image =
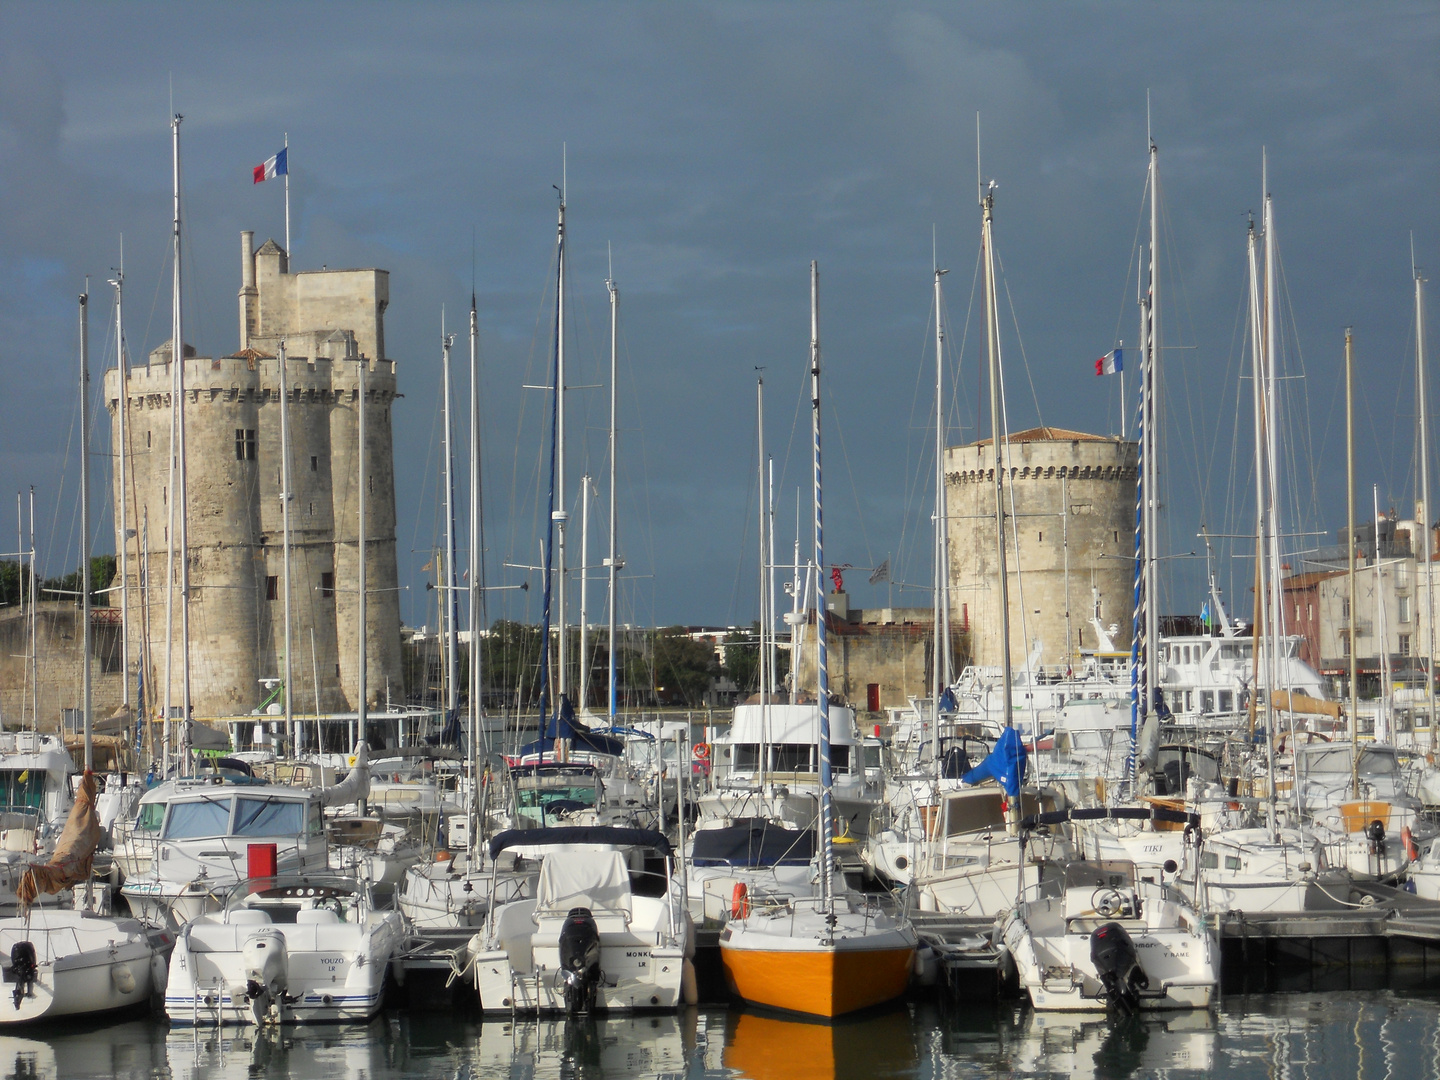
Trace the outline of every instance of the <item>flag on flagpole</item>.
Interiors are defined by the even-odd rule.
[[[1211,627],[1212,621],[1212,617],[1208,598],[1202,605],[1200,616],[1203,625],[1207,630]]]
[[[1122,355],[1123,349],[1116,348],[1095,361],[1095,372],[1096,376],[1114,374],[1123,372]]]
[[[890,574],[889,557],[885,561],[872,571],[869,577],[869,583],[873,585],[890,581]]]
[[[287,159],[288,147],[283,149],[253,169],[253,182],[257,184],[266,180],[281,176],[288,175]]]

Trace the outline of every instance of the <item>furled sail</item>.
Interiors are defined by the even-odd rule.
[[[94,852],[102,834],[102,829],[96,809],[96,782],[93,772],[86,771],[83,775],[66,824],[49,862],[28,866],[22,875],[17,891],[22,914],[28,913],[30,907],[41,893],[52,894],[86,881],[91,874]]]

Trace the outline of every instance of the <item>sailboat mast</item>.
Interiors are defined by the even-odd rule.
[[[617,711],[617,573],[620,566],[617,554],[617,423],[617,374],[619,289],[613,278],[607,278],[606,285],[610,302],[610,403],[608,440],[609,476],[608,538],[608,557],[606,561],[608,584],[608,635],[607,640],[608,662],[608,714],[611,726],[616,723]]]
[[[89,470],[89,434],[90,428],[88,334],[88,281],[86,291],[79,296],[80,417],[81,439],[80,443],[81,465],[80,476],[81,594],[83,662],[82,669],[82,711],[84,746],[84,768],[87,773],[93,771],[92,733],[93,729],[91,648],[92,644],[91,609],[91,550],[89,512],[90,493]]]
[[[995,501],[998,613],[1002,667],[1002,695],[1003,727],[1013,727],[1012,675],[1008,591],[1008,575],[1005,536],[1003,437],[1000,398],[1000,374],[996,287],[994,270],[992,229],[995,184],[993,180],[981,197],[987,331],[987,345]]]
[[[762,789],[768,769],[769,701],[766,637],[769,618],[766,567],[767,545],[765,490],[765,463],[763,375],[757,375],[757,497],[759,517],[759,585],[760,606],[758,622],[759,637],[758,650],[758,687],[760,695],[761,717],[759,755],[759,777]]]
[[[556,510],[557,477],[561,418],[562,328],[563,305],[561,285],[563,281],[564,201],[563,190],[560,197],[559,224],[557,244],[557,280],[554,346],[551,375],[551,409],[550,460],[543,575],[542,628],[540,643],[539,689],[539,740],[545,739],[550,696],[550,630],[552,623],[552,601],[556,582],[554,573],[555,523],[563,517],[563,512]],[[563,621],[560,637],[563,651]]]
[[[1433,548],[1430,523],[1434,518],[1429,499],[1428,403],[1428,386],[1425,367],[1424,288],[1425,278],[1420,270],[1412,266],[1415,289],[1417,396],[1419,404],[1419,438],[1421,490],[1417,517],[1420,535],[1418,545],[1412,543],[1418,554],[1423,552],[1425,575],[1427,644],[1426,652],[1428,729],[1430,745],[1435,745],[1436,704],[1434,671],[1435,643],[1432,558]]]
[[[468,609],[470,636],[467,693],[469,708],[468,751],[470,778],[469,816],[467,834],[470,839],[471,859],[479,863],[479,829],[481,782],[479,747],[483,732],[482,631],[484,624],[484,588],[482,578],[483,543],[481,524],[481,447],[480,434],[478,318],[473,288],[469,322],[469,490]]]
[[[551,516],[556,526],[557,565],[556,570],[556,601],[559,632],[557,663],[557,699],[568,691],[568,666],[566,588],[566,526],[568,519],[565,500],[565,373],[564,311],[565,267],[565,193],[562,179],[557,235],[557,265],[556,378],[554,386],[556,415],[555,490],[559,508],[552,508]]]
[[[470,750],[472,786],[478,786],[478,747],[483,736],[483,699],[481,635],[485,626],[484,607],[481,463],[481,433],[480,428],[478,319],[475,294],[473,290],[469,324],[469,429],[470,441],[469,476],[469,543],[468,560],[470,633],[468,695],[470,715]]]
[[[1149,145],[1150,225],[1149,252],[1149,294],[1147,308],[1148,337],[1143,376],[1145,419],[1143,436],[1147,443],[1144,451],[1145,487],[1144,567],[1145,571],[1145,696],[1143,716],[1147,717],[1156,707],[1158,680],[1158,560],[1158,449],[1157,428],[1161,349],[1160,288],[1159,284],[1158,147],[1152,138]]]
[[[951,678],[948,585],[948,532],[944,472],[945,430],[944,395],[944,346],[942,276],[949,271],[934,266],[934,292],[936,365],[935,372],[935,497],[933,554],[934,576],[932,683],[931,696],[933,704],[932,731],[932,755],[935,772],[939,775],[941,760],[940,733],[940,699]]]
[[[1266,417],[1267,488],[1269,532],[1267,553],[1271,564],[1268,576],[1270,623],[1269,629],[1270,645],[1267,654],[1270,665],[1269,685],[1272,694],[1282,688],[1280,662],[1285,632],[1282,592],[1280,547],[1278,438],[1279,426],[1276,365],[1278,324],[1277,309],[1275,233],[1273,203],[1267,186],[1264,205],[1265,275],[1265,339],[1264,362]],[[1267,714],[1273,715],[1273,708],[1267,707]]]
[[[368,480],[367,474],[366,403],[369,360],[362,355],[357,362],[357,428],[358,450],[357,549],[357,715],[357,739],[365,740],[368,718],[368,689],[367,666],[368,632],[367,571],[367,536],[366,499]]]
[[[580,492],[582,513],[580,562],[579,569],[579,587],[578,670],[577,674],[579,703],[582,710],[588,707],[590,678],[588,622],[588,583],[590,563],[589,546],[589,514],[591,497],[595,492],[592,486],[592,479],[588,472],[582,475]]]
[[[1255,716],[1259,692],[1264,692],[1267,773],[1269,780],[1269,824],[1273,834],[1276,827],[1274,760],[1274,718],[1273,685],[1270,680],[1271,670],[1267,659],[1272,639],[1269,633],[1267,572],[1269,564],[1268,523],[1266,509],[1266,457],[1267,431],[1264,390],[1263,321],[1260,302],[1259,241],[1252,219],[1247,232],[1248,295],[1252,366],[1252,402],[1254,418],[1255,444],[1256,547],[1255,580],[1256,612],[1252,627],[1252,684],[1257,692],[1249,715]]]
[[[820,391],[821,355],[819,332],[819,281],[818,262],[811,260],[811,330],[810,361],[812,404],[814,539],[814,558],[817,575],[816,606],[817,666],[817,704],[820,726],[820,779],[821,897],[828,904],[833,902],[833,850],[831,737],[826,620],[823,580],[824,568]]]
[[[1358,680],[1356,644],[1356,603],[1357,599],[1356,576],[1355,501],[1353,406],[1353,328],[1347,327],[1345,331],[1346,435],[1347,470],[1347,540],[1348,574],[1347,627],[1350,708],[1349,713],[1349,739],[1354,748],[1358,737]],[[1352,753],[1352,794],[1358,798],[1358,754]]]
[[[117,360],[120,396],[117,412],[119,451],[119,475],[117,507],[119,522],[117,533],[117,569],[120,577],[121,625],[122,629],[120,637],[122,680],[122,706],[128,709],[130,702],[128,547],[128,506],[127,499],[129,450],[127,417],[128,411],[128,364],[126,359],[123,326],[123,239],[122,235],[121,266],[109,282],[115,288]]]
[[[281,443],[282,568],[284,577],[283,592],[284,620],[284,655],[283,686],[285,722],[289,735],[292,754],[299,754],[299,725],[295,722],[293,712],[292,679],[291,548],[290,502],[292,498],[291,459],[288,413],[288,381],[286,343],[282,341],[277,349],[280,398]],[[323,749],[317,740],[316,753]]]
[[[1380,681],[1380,699],[1372,732],[1376,741],[1387,741],[1389,734],[1389,720],[1391,712],[1390,659],[1388,649],[1388,632],[1385,619],[1385,608],[1383,592],[1383,569],[1381,551],[1380,524],[1381,516],[1378,499],[1378,485],[1372,485],[1373,510],[1375,527],[1375,555],[1373,563],[1375,574],[1376,626],[1376,637],[1378,644]]]
[[[457,644],[459,598],[456,568],[454,461],[452,409],[451,352],[454,336],[445,332],[443,311],[442,314],[443,443],[445,492],[445,564],[443,592],[446,671],[446,710],[445,723],[447,728],[458,712],[458,661]]]

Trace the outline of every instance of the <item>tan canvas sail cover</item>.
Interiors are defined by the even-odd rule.
[[[22,913],[26,913],[40,893],[53,894],[87,880],[91,873],[94,852],[102,832],[96,808],[96,781],[93,773],[87,771],[82,778],[65,827],[49,862],[28,867],[22,876],[17,892]]]

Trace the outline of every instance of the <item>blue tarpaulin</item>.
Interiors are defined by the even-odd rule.
[[[557,712],[548,725],[544,738],[520,747],[521,755],[554,753],[555,738],[569,739],[571,750],[578,750],[614,756],[622,756],[624,752],[623,740],[593,731],[579,723],[566,695],[560,695]]]
[[[1027,753],[1019,734],[1014,728],[1006,728],[990,754],[978,765],[962,777],[962,784],[975,785],[987,779],[995,779],[1008,796],[1018,799],[1026,770]]]

